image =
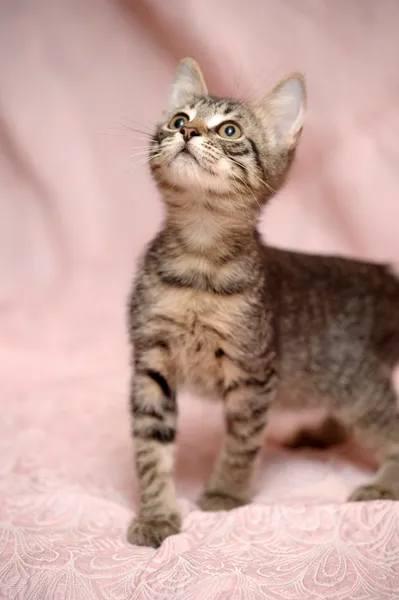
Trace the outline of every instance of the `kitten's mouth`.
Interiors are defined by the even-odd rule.
[[[200,165],[199,161],[198,160],[190,151],[186,145],[178,154],[179,155],[177,156],[182,155],[191,159]]]

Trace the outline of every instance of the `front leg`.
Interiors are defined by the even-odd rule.
[[[251,492],[252,480],[257,458],[262,445],[269,407],[275,395],[276,379],[274,368],[270,367],[267,373],[258,378],[254,377],[243,377],[236,380],[227,387],[224,394],[226,423],[226,434],[213,472],[198,502],[200,508],[207,511],[228,510],[248,503],[251,498]]]
[[[177,409],[174,377],[170,367],[167,349],[161,344],[149,350],[136,353],[135,370],[132,386],[131,400],[136,466],[139,488],[140,499],[137,517],[132,520],[128,530],[128,540],[133,544],[158,547],[166,537],[178,533],[180,529],[181,519],[177,503],[173,478],[174,462],[174,445],[176,433]]]

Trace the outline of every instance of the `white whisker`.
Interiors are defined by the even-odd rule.
[[[145,155],[149,155],[150,151],[147,149],[143,149],[143,150],[136,152],[132,154],[129,154],[129,158],[132,158],[136,156]],[[154,155],[151,156],[154,157]]]

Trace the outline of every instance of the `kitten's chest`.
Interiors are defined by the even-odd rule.
[[[177,373],[180,386],[192,388],[198,393],[209,395],[220,393],[227,378],[231,377],[233,368],[227,357],[235,354],[236,342],[234,334],[238,321],[243,318],[244,310],[242,297],[218,297],[213,294],[205,294],[190,290],[172,290],[154,305],[152,314],[163,322],[165,338],[170,350]]]

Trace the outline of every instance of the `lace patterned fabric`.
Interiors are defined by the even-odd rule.
[[[183,533],[168,540],[157,550],[129,546],[125,539],[126,526],[134,511],[134,485],[126,394],[128,368],[122,370],[127,354],[122,322],[102,312],[101,319],[95,313],[82,331],[74,314],[61,314],[36,322],[28,337],[25,326],[4,339],[0,348],[2,392],[2,431],[0,461],[0,598],[18,600],[112,600],[161,599],[186,600],[279,599],[392,600],[399,597],[399,505],[390,502],[350,505],[342,502],[349,490],[370,474],[333,456],[286,454],[266,448],[254,504],[229,513],[200,513],[193,502],[212,463],[220,433],[218,408],[183,397],[177,484],[184,517]]]

